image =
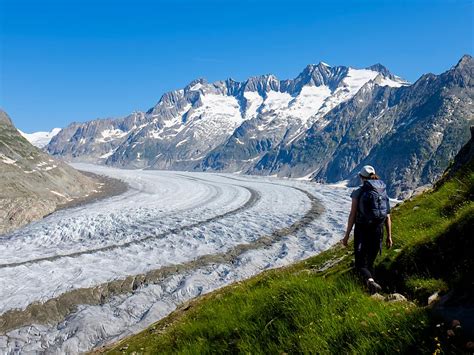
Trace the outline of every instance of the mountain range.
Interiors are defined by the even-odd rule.
[[[74,122],[54,136],[45,148],[49,154],[70,160],[91,162],[127,168],[163,169],[235,172],[307,179],[330,183],[346,180],[355,184],[358,169],[364,164],[373,164],[387,184],[390,196],[402,198],[409,196],[417,187],[430,184],[439,177],[462,146],[469,138],[469,127],[474,120],[473,58],[466,54],[456,65],[440,75],[425,74],[412,84],[393,74],[379,63],[364,69],[324,64],[308,65],[295,79],[279,80],[273,75],[262,75],[240,82],[231,79],[209,83],[202,79],[194,80],[183,89],[172,91],[163,95],[156,105],[145,112],[135,112],[123,118],[94,120],[83,123]]]

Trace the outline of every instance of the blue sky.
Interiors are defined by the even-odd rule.
[[[272,73],[281,79],[293,78],[308,64],[323,61],[333,65],[364,67],[380,62],[396,74],[413,81],[426,72],[441,73],[456,63],[464,53],[473,54],[473,22],[474,2],[470,0],[391,1],[377,0],[332,1],[264,0],[221,1],[69,0],[0,0],[0,106],[8,112],[18,127],[27,132],[63,127],[73,121],[82,121],[99,118],[124,116],[135,110],[146,110],[155,104],[164,92],[182,87],[199,76],[214,81],[230,77],[241,81],[253,75]]]

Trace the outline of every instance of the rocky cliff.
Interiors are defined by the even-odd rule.
[[[17,131],[8,115],[0,109],[0,234],[4,233],[42,217],[54,211],[60,205],[92,193],[100,188],[97,181],[80,173],[64,163],[52,158],[31,144]]]

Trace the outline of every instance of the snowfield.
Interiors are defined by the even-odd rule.
[[[39,148],[43,148],[44,147],[50,142],[52,138],[58,134],[61,130],[61,128],[55,128],[48,132],[35,132],[30,134],[23,132],[20,130],[18,130],[22,136],[28,140],[31,144]]]
[[[180,304],[196,296],[249,277],[266,269],[283,266],[321,252],[341,239],[350,207],[349,190],[343,187],[323,185],[303,181],[225,174],[129,170],[113,169],[96,165],[75,164],[77,168],[122,179],[131,186],[126,193],[90,204],[57,212],[17,231],[0,237],[0,353],[76,353],[88,350],[140,330],[170,313]]]

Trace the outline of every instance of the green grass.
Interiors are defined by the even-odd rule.
[[[474,239],[471,235],[474,224],[474,164],[472,163],[452,179],[446,182],[436,190],[426,193],[406,202],[393,212],[393,236],[395,243],[394,248],[384,254],[383,258],[378,262],[377,274],[384,279],[389,280],[393,290],[410,290],[412,285],[407,285],[406,281],[414,278],[423,279],[438,279],[448,285],[450,289],[467,287],[466,282],[470,282],[466,276],[474,273],[474,260],[468,251],[474,252]]]
[[[428,298],[435,293],[442,294],[447,292],[449,288],[445,281],[439,279],[429,278],[423,278],[412,276],[406,280],[405,285],[409,294],[412,298],[416,300],[420,303],[427,302]]]
[[[354,354],[429,353],[442,350],[443,346],[434,335],[434,321],[424,303],[431,292],[464,291],[472,288],[473,262],[472,254],[474,247],[471,232],[474,216],[473,190],[474,182],[473,163],[434,191],[427,192],[395,208],[392,213],[394,246],[379,258],[376,270],[378,279],[387,287],[386,291],[399,291],[419,302],[388,302],[371,298],[352,272],[352,250],[337,246],[321,254],[286,268],[268,271],[253,278],[216,291],[191,302],[143,332],[124,340],[111,349],[110,353],[181,353],[185,354],[228,353],[309,353]],[[334,265],[324,268],[332,260]]]
[[[172,325],[161,335],[159,327],[141,334],[128,342],[127,354],[134,351],[146,353],[237,353],[338,353],[385,353],[389,351],[410,352],[421,349],[428,350],[429,346],[423,345],[420,349],[419,337],[423,337],[429,321],[425,313],[412,304],[405,302],[385,303],[368,297],[353,277],[346,275],[324,279],[313,273],[272,273],[267,275],[228,289],[194,307],[184,314],[179,321]]]

